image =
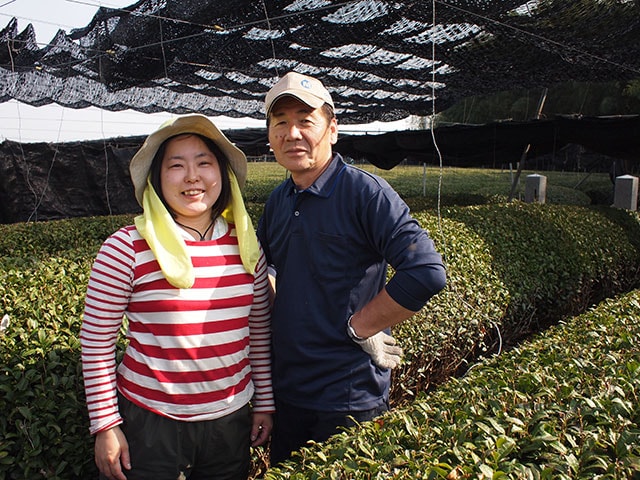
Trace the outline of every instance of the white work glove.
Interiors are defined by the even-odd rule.
[[[403,352],[401,347],[397,345],[395,338],[381,330],[377,334],[362,340],[351,337],[365,352],[369,354],[374,364],[378,367],[384,369],[392,369],[399,366]]]

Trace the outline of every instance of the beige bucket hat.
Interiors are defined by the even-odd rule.
[[[154,157],[162,143],[169,138],[180,134],[189,133],[199,134],[213,141],[227,157],[241,189],[245,186],[247,172],[247,162],[245,154],[228,139],[206,116],[198,114],[192,114],[174,118],[164,123],[154,132],[148,136],[144,143],[131,160],[129,167],[131,179],[134,186],[135,196],[141,207],[143,203],[143,195],[152,162]]]

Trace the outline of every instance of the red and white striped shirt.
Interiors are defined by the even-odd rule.
[[[255,412],[269,413],[274,411],[270,359],[270,316],[267,271],[264,254],[261,249],[255,276],[247,273],[242,264],[233,225],[229,225],[227,232],[215,240],[195,242],[185,232],[185,241],[195,270],[195,283],[190,289],[177,289],[167,282],[147,243],[133,226],[123,227],[105,241],[95,259],[87,289],[81,335],[83,374],[92,435],[119,424],[123,421],[118,412],[116,389],[132,402],[157,414],[184,421],[198,421],[218,418],[241,408],[251,400]],[[121,363],[116,365],[116,344],[124,315],[128,321],[128,345]]]

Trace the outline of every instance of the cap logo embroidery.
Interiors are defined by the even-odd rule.
[[[310,89],[311,87],[311,85],[309,81],[305,79],[301,81],[301,86],[306,89]]]

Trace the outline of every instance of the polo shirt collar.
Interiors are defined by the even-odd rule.
[[[311,186],[304,190],[304,191],[320,197],[329,197],[333,191],[340,173],[346,166],[339,153],[334,153],[330,163],[322,174],[316,180]],[[290,194],[292,194],[296,188],[293,180],[289,178],[291,185]]]

